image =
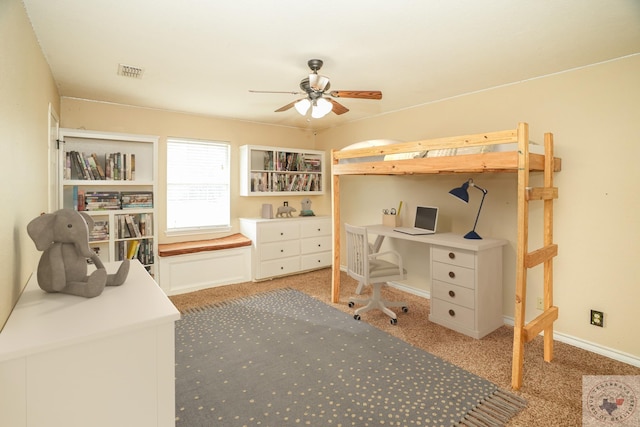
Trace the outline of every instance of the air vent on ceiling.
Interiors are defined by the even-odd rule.
[[[138,79],[142,78],[142,75],[144,71],[142,68],[137,67],[128,65],[120,64],[119,63],[118,70],[118,75],[134,78],[138,78]]]

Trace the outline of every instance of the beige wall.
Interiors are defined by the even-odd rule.
[[[2,156],[3,164],[0,168],[0,198],[4,205],[0,212],[0,287],[0,328],[3,326],[20,293],[37,264],[39,254],[26,232],[26,226],[29,221],[48,209],[47,169],[48,165],[48,120],[50,103],[54,111],[59,111],[59,97],[47,63],[42,54],[20,0],[1,0],[0,5],[0,129],[2,133]]]
[[[636,163],[640,157],[640,54],[615,61],[452,99],[353,123],[317,134],[317,147],[323,149],[339,148],[362,140],[388,138],[406,141],[514,128],[519,121],[529,122],[531,139],[542,144],[545,131],[554,133],[556,154],[563,159],[563,170],[554,177],[561,196],[555,203],[554,235],[560,251],[555,263],[555,303],[561,311],[555,330],[573,340],[584,341],[640,358],[640,340],[635,330],[640,292],[640,222],[639,169]],[[472,228],[481,193],[472,193],[469,207],[447,195],[448,190],[461,184],[469,176],[341,177],[341,221],[363,224],[378,222],[381,209],[405,201],[407,214],[418,204],[435,204],[442,208],[442,229],[462,233]],[[505,249],[503,310],[506,316],[513,316],[514,304],[516,233],[516,179],[514,175],[469,175],[489,191],[477,229],[481,236],[506,238],[511,242]],[[429,291],[428,267],[424,261],[428,253],[415,243],[395,243],[408,261],[409,283],[420,290]],[[541,268],[536,267],[529,275],[527,317],[531,319],[541,312],[535,310],[535,299],[542,295]],[[541,246],[541,206],[534,205],[530,215],[532,224],[531,249]],[[597,328],[588,323],[591,308],[605,312],[605,328]]]
[[[314,136],[312,132],[293,128],[265,125],[235,120],[223,119],[105,103],[63,97],[61,101],[61,127],[135,134],[155,135],[160,137],[158,174],[159,194],[156,205],[159,218],[160,243],[218,237],[229,232],[217,234],[204,234],[185,236],[165,236],[166,224],[166,137],[177,137],[230,142],[232,147],[231,154],[231,205],[232,233],[239,231],[238,217],[260,217],[262,203],[271,203],[275,207],[281,205],[286,200],[293,206],[299,206],[302,197],[239,197],[239,146],[247,144],[286,147],[313,148]],[[318,196],[311,197],[314,203]]]

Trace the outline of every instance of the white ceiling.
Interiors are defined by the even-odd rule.
[[[327,0],[321,1],[285,0],[24,0],[25,6],[62,96],[88,99],[305,128],[320,129],[489,88],[556,73],[640,52],[640,0]],[[351,111],[340,116],[331,113],[321,120],[302,117],[293,109],[277,114],[274,110],[300,97],[292,94],[253,94],[248,90],[297,91],[300,80],[308,75],[307,61],[313,57],[325,60],[321,73],[331,78],[331,90],[382,90],[383,100],[339,99]],[[116,74],[119,63],[144,68],[143,79],[126,78]]]

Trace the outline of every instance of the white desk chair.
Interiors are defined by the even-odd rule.
[[[397,324],[397,314],[387,307],[402,307],[403,313],[408,311],[407,304],[403,302],[393,302],[382,299],[381,294],[382,285],[390,281],[403,280],[407,271],[403,269],[402,260],[398,252],[392,250],[383,252],[371,253],[366,228],[345,224],[347,247],[347,274],[362,284],[369,284],[373,287],[371,297],[366,299],[349,298],[349,308],[357,304],[367,304],[363,307],[359,308],[355,311],[354,318],[360,320],[360,314],[373,309],[380,309],[391,318],[391,324]],[[395,260],[396,264],[379,258],[388,254]]]

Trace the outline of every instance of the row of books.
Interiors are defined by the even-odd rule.
[[[153,239],[144,239],[142,240],[128,240],[116,242],[116,260],[131,259],[137,259],[144,265],[148,265],[153,264],[154,257],[153,244]]]
[[[314,173],[288,174],[263,172],[261,173],[253,173],[251,183],[251,191],[256,192],[270,192],[293,191],[321,191],[322,185],[321,175]]]
[[[153,214],[149,213],[143,213],[132,215],[128,214],[115,216],[116,224],[116,233],[115,238],[118,239],[153,236]]]
[[[153,192],[149,191],[88,191],[86,192],[74,185],[73,190],[73,205],[75,210],[82,211],[113,210],[153,208]]]
[[[265,152],[265,170],[286,171],[321,171],[321,161],[319,157],[315,156],[308,156],[303,153],[277,152],[275,154],[275,160],[272,152]]]
[[[135,180],[135,154],[131,153],[105,153],[103,160],[95,153],[87,154],[83,152],[73,151],[65,152],[64,180]]]

